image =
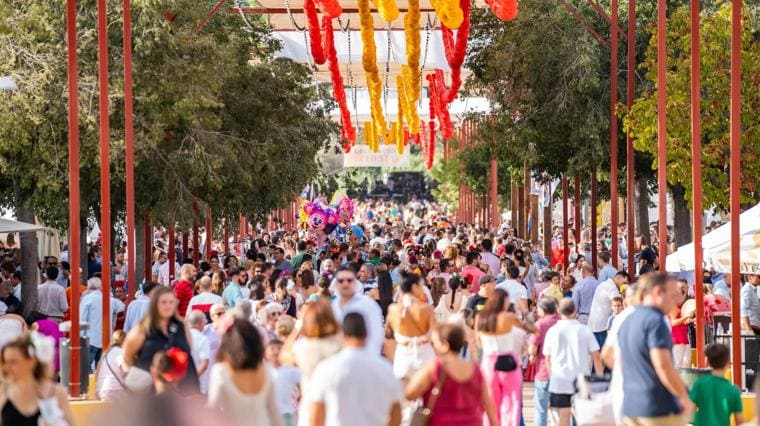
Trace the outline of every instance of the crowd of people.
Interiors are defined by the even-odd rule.
[[[93,245],[80,303],[80,319],[88,322],[89,357],[96,380],[96,397],[126,407],[140,400],[146,410],[119,411],[134,424],[197,424],[206,417],[192,401],[203,401],[217,423],[235,425],[524,425],[529,413],[535,425],[574,424],[684,425],[692,414],[696,425],[727,425],[732,415],[737,423],[743,422],[740,391],[725,379],[730,353],[722,344],[710,344],[705,353],[713,371],[688,388],[677,369],[692,366],[694,311],[684,307],[694,287],[658,270],[660,262],[652,247],[643,243],[627,258],[638,263],[636,278],[617,268],[601,237],[596,270],[589,261],[588,242],[578,244],[566,269],[562,263],[562,229],[554,227],[551,253],[543,253],[541,242],[522,241],[508,225],[496,230],[452,223],[433,203],[414,201],[404,205],[385,202],[358,203],[355,220],[365,234],[336,245],[318,246],[305,230],[258,231],[234,243],[209,241],[211,255],[195,265],[189,253],[176,252],[177,263],[171,269],[163,230],[155,230],[153,273],[140,284],[135,300],[127,300],[126,258],[120,253],[111,292],[113,338],[107,348],[102,341],[102,289],[97,245]],[[48,257],[42,264],[37,308],[31,318],[21,318],[20,301],[9,300],[18,284],[0,287],[0,296],[7,296],[0,321],[14,320],[18,329],[1,343],[0,425],[74,424],[65,391],[57,386],[59,323],[68,317],[71,294],[66,265]],[[760,277],[751,276],[742,290],[742,327],[750,333],[760,328],[760,301],[755,290]],[[3,259],[0,271],[7,280],[19,272],[11,259]],[[523,395],[527,386],[533,386],[533,413],[525,412]],[[605,392],[583,392],[585,383],[610,382]],[[594,404],[596,410],[579,410],[580,404]],[[162,405],[153,418],[144,412]]]

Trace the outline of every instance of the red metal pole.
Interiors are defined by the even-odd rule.
[[[211,209],[210,205],[206,205],[206,210],[205,224],[206,230],[206,243],[204,247],[205,251],[205,258],[208,262],[211,256],[211,244],[213,237],[213,226],[212,222]]]
[[[566,273],[569,265],[569,240],[568,217],[569,213],[568,208],[568,197],[569,191],[568,178],[565,176],[562,177],[562,191],[563,195],[562,204],[563,230],[563,263],[564,273]]]
[[[179,260],[182,264],[186,258],[187,258],[189,250],[189,232],[183,230],[182,235],[182,259]]]
[[[111,286],[111,248],[110,187],[109,122],[108,77],[107,21],[106,0],[97,0],[98,59],[99,95],[99,122],[100,174],[101,208],[101,234],[102,254],[101,269],[102,299],[102,349],[108,347],[111,335],[111,310],[110,306]]]
[[[176,245],[175,226],[175,222],[172,214],[168,227],[168,251],[169,273],[169,280],[170,284],[174,281],[176,273],[175,269],[176,257]]]
[[[696,314],[696,336],[697,366],[701,368],[705,367],[704,351],[705,347],[704,322],[704,306],[703,301],[704,293],[703,276],[702,219],[703,215],[702,198],[701,138],[700,68],[700,0],[691,0],[690,14],[691,18],[691,103],[692,147],[692,201],[693,205],[692,212],[694,246],[695,256],[695,293],[697,309]]]
[[[69,142],[68,150],[69,184],[69,259],[71,266],[71,304],[70,308],[71,316],[70,346],[71,356],[69,393],[73,397],[80,397],[80,335],[79,312],[80,286],[80,221],[79,154],[79,133],[77,44],[76,21],[76,0],[66,0],[67,55],[68,105],[68,120]]]
[[[574,237],[576,250],[580,253],[580,249],[582,230],[582,220],[581,207],[582,203],[580,185],[581,187],[580,178],[577,174],[574,178],[574,197],[573,201],[574,213]]]
[[[667,234],[667,179],[666,175],[667,155],[666,147],[667,141],[666,107],[667,93],[666,64],[667,57],[666,44],[666,20],[667,4],[666,0],[657,0],[658,15],[657,20],[657,97],[658,129],[657,133],[658,139],[657,177],[658,183],[658,219],[659,257],[660,269],[664,271],[664,263],[668,253]]]
[[[598,202],[597,173],[596,166],[594,165],[591,172],[591,226],[591,263],[596,275],[598,274],[597,270],[598,256],[597,242],[598,238],[597,233],[597,219],[598,215],[597,208]]]
[[[633,278],[635,273],[634,255],[635,213],[635,173],[634,166],[635,154],[632,135],[628,134],[626,140],[626,188],[627,192],[626,201],[626,207],[627,211],[626,216],[627,234],[626,238],[628,257],[627,261],[629,277]],[[635,42],[635,29],[636,25],[635,18],[636,14],[635,7],[635,0],[629,0],[628,14],[627,59],[628,66],[627,81],[627,93],[626,100],[629,113],[632,109],[635,95],[635,65],[636,61]],[[648,226],[647,223],[642,226]]]
[[[152,281],[153,246],[153,233],[149,214],[147,212],[144,216],[144,237],[145,241],[144,250],[144,256],[145,260],[144,265],[144,273],[147,281]]]
[[[619,219],[618,188],[618,124],[616,112],[618,97],[618,29],[619,25],[618,20],[618,0],[611,0],[611,72],[610,139],[610,159],[611,163],[610,170],[611,236],[611,242],[610,253],[612,261],[612,265],[617,269],[619,265],[618,258],[618,225]]]
[[[731,227],[731,281],[732,305],[731,309],[732,317],[732,343],[733,383],[742,388],[741,343],[739,303],[740,299],[740,208],[741,183],[740,166],[741,144],[741,25],[742,0],[733,0],[732,4],[731,27],[730,118],[730,205]]]
[[[193,234],[192,238],[193,246],[193,263],[197,269],[198,268],[200,259],[199,226],[198,220],[199,218],[199,209],[197,199],[194,199],[192,208],[193,210]]]
[[[492,207],[491,218],[492,222],[491,225],[494,229],[498,229],[500,225],[500,219],[498,201],[498,166],[496,158],[491,159],[490,169],[491,175],[491,202]]]
[[[125,144],[126,215],[128,282],[128,288],[129,300],[133,300],[138,284],[136,278],[136,233],[134,173],[134,139],[133,116],[133,94],[131,28],[131,0],[123,0],[123,15],[124,23],[123,30],[124,76]],[[151,239],[145,239],[146,247],[152,247]],[[150,263],[151,256],[146,256],[145,261],[147,267]],[[146,276],[146,281],[150,281],[150,272]]]
[[[229,218],[225,216],[224,221],[224,237],[223,250],[224,250],[222,254],[225,255],[229,253],[230,252],[229,247]]]

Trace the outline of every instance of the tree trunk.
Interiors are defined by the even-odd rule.
[[[673,201],[674,223],[674,235],[676,247],[680,247],[691,242],[692,238],[691,223],[691,215],[685,197],[685,188],[679,184],[680,185],[669,185]]]
[[[139,286],[145,278],[145,247],[146,243],[145,238],[145,220],[135,220],[135,258],[128,261],[135,261],[135,278],[130,285]],[[142,218],[143,215],[137,214],[136,218]],[[147,277],[148,281],[152,277]]]
[[[38,252],[38,240],[36,232],[21,232],[19,239],[21,250],[21,296],[24,307],[24,317],[37,308],[38,296],[38,287],[40,279]],[[16,212],[18,219],[23,222],[31,223],[35,223],[35,217],[33,209],[26,202],[19,203]]]
[[[649,224],[649,207],[650,201],[648,185],[646,179],[637,179],[636,182],[637,191],[636,214],[637,219],[636,228],[637,233],[645,236],[647,240],[651,243],[651,238]]]

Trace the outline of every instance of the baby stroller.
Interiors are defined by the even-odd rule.
[[[605,375],[600,377],[579,375],[576,381],[576,386],[577,392],[573,400],[573,415],[576,425],[583,426],[607,426],[616,424],[613,410],[612,395],[610,391],[610,375]]]

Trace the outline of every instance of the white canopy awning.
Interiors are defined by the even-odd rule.
[[[749,273],[753,270],[760,274],[760,203],[740,214],[740,242],[742,273]],[[719,272],[730,272],[730,260],[731,222],[727,223],[704,235],[702,239],[704,266],[713,267]],[[667,256],[666,261],[666,270],[670,272],[693,271],[695,267],[694,262],[694,243],[690,243],[678,248],[674,253]]]
[[[36,231],[43,231],[48,229],[47,227],[39,225],[16,221],[11,219],[4,218],[0,218],[0,233],[8,233]]]

